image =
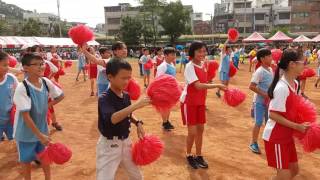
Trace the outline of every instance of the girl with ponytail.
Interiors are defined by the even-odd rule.
[[[276,70],[273,81],[268,90],[268,95],[271,100],[269,106],[269,117],[263,133],[263,139],[264,139],[266,155],[269,166],[275,168],[276,172],[276,177],[273,179],[282,180],[287,180],[294,178],[298,174],[299,170],[296,150],[293,138],[293,130],[297,130],[304,133],[309,126],[308,124],[301,124],[295,123],[293,119],[289,117],[289,112],[295,111],[293,104],[295,96],[297,92],[297,83],[295,79],[300,75],[303,70],[304,66],[303,56],[301,52],[293,49],[286,49],[283,54]]]

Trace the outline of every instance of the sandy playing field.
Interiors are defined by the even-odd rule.
[[[142,109],[136,112],[137,116],[144,121],[145,132],[157,135],[165,142],[165,149],[164,153],[160,159],[152,164],[142,168],[146,180],[156,180],[219,179],[224,180],[247,179],[269,179],[274,172],[271,168],[267,167],[263,143],[260,139],[260,144],[263,154],[259,155],[253,154],[248,148],[251,137],[251,130],[253,122],[250,116],[250,110],[252,99],[252,94],[249,90],[248,87],[251,76],[246,65],[241,65],[241,69],[236,76],[231,81],[231,86],[236,86],[246,92],[248,96],[245,102],[237,108],[233,108],[224,104],[215,95],[215,90],[209,90],[207,100],[208,111],[207,112],[207,123],[205,129],[203,149],[203,154],[210,165],[208,170],[191,170],[186,163],[185,154],[185,141],[187,130],[182,124],[179,105],[172,111],[171,120],[177,129],[171,132],[163,132],[161,125],[161,118],[151,106]],[[61,133],[51,130],[51,136],[54,142],[60,142],[69,146],[73,152],[73,156],[70,162],[63,165],[52,165],[52,175],[54,180],[90,180],[95,179],[96,145],[99,135],[97,127],[97,97],[89,97],[89,81],[83,82],[84,81],[75,82],[76,70],[75,62],[72,69],[66,69],[66,75],[61,78],[61,83],[66,97],[64,101],[56,106],[58,121],[62,124],[64,129]],[[15,146],[5,141],[0,144],[0,180],[12,180],[21,179],[21,170],[17,161],[18,157]],[[301,172],[297,179],[306,180],[320,180],[320,152],[307,154],[303,153],[300,145],[297,145],[299,161]],[[315,78],[310,78],[307,83],[306,93],[317,106],[319,112],[320,98],[320,89],[315,89],[314,84]],[[35,165],[32,174],[32,179],[39,180],[43,179],[42,169]],[[134,69],[133,76],[143,85],[143,79],[139,77],[137,61],[131,61]],[[127,180],[126,172],[121,167],[117,173],[117,180]],[[131,137],[134,142],[137,138],[135,127],[132,127]],[[178,73],[177,77],[179,81],[183,81],[183,75]]]

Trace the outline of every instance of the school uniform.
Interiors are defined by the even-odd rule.
[[[207,71],[205,66],[203,62],[200,66],[193,63],[194,62],[189,62],[186,66],[184,74],[186,84],[180,98],[181,106],[181,112],[182,116],[183,124],[188,126],[207,123],[206,122],[206,110],[205,103],[206,99],[207,91],[206,89],[200,90],[196,89],[195,85],[194,84],[198,81],[201,83],[207,83]]]
[[[266,93],[267,93],[268,89],[272,82],[273,78],[273,72],[271,68],[265,69],[264,67],[260,66],[253,74],[251,81],[251,83],[253,83],[257,85],[257,88]],[[263,120],[264,118],[267,123],[268,117],[268,112],[266,99],[262,96],[258,94],[254,94],[254,114],[255,122],[257,126],[261,126],[263,124]]]
[[[131,141],[129,137],[130,130],[131,124],[129,116],[120,122],[116,124],[112,124],[111,119],[112,115],[116,112],[125,108],[131,105],[130,97],[127,93],[123,93],[123,97],[122,98],[118,96],[109,88],[105,96],[100,96],[98,106],[98,128],[101,134],[97,144],[96,160],[97,180],[114,180],[116,172],[120,164],[125,168],[128,173],[130,179],[135,180],[139,180],[143,179],[142,173],[140,171],[137,165],[136,166],[132,160],[131,149]]]
[[[98,71],[97,82],[98,91],[98,95],[99,97],[102,93],[106,92],[109,86],[109,81],[106,74],[106,68],[102,66],[98,65],[97,67]],[[105,63],[106,63],[110,60],[108,59],[104,59]]]
[[[13,139],[13,126],[10,122],[10,113],[13,106],[13,97],[16,86],[17,88],[18,81],[16,77],[13,74],[7,73],[4,78],[5,79],[0,82],[0,97],[1,101],[0,106],[0,139],[2,139],[3,135],[3,133],[5,133],[8,139],[11,140]]]
[[[289,169],[289,164],[294,163],[298,161],[297,156],[295,145],[293,137],[293,129],[286,126],[280,124],[269,118],[265,127],[263,134],[263,136],[268,165],[275,168],[280,169]],[[295,99],[296,93],[297,82],[295,83],[295,87],[291,87],[284,77],[282,77],[277,84],[275,88],[273,93],[274,97],[270,102],[269,108],[269,112],[277,112],[285,118],[290,121],[294,121],[289,113],[296,110],[292,105]]]
[[[19,157],[19,161],[25,163],[31,162],[36,159],[36,154],[40,152],[44,149],[44,145],[40,141],[27,125],[24,120],[22,116],[22,112],[29,112],[32,119],[36,126],[42,134],[48,135],[47,115],[48,107],[48,98],[50,97],[54,99],[58,98],[63,95],[62,90],[55,86],[49,79],[45,78],[39,78],[39,82],[42,84],[40,88],[36,87],[32,84],[26,78],[25,81],[26,85],[19,83],[16,89],[13,100],[16,106],[17,111],[15,115],[14,132],[13,132],[17,145]]]
[[[148,56],[143,55],[142,57],[141,55],[140,61],[142,65],[143,73],[143,75],[150,75],[150,69],[145,69],[144,64],[146,64],[148,62],[149,58]]]
[[[230,55],[226,54],[221,54],[221,59],[218,71],[219,73],[219,77],[221,81],[227,81],[231,78],[229,76],[230,64]]]
[[[175,77],[176,75],[176,69],[173,63],[170,63],[170,64],[165,61],[163,61],[157,68],[157,72],[156,77],[158,77],[164,74],[167,74]]]
[[[155,68],[154,69],[154,78],[156,76],[157,72],[157,67],[164,61],[164,57],[162,55],[161,57],[155,56],[154,59]]]

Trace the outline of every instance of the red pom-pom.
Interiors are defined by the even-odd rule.
[[[128,84],[126,88],[125,87],[125,91],[127,91],[129,95],[131,100],[136,100],[140,97],[141,91],[141,89],[138,83],[134,79],[130,79]]]
[[[230,62],[229,76],[229,77],[233,77],[237,72],[237,68],[234,66],[233,62]]]
[[[301,96],[299,96],[297,95],[295,99],[296,113],[295,122],[300,124],[301,123],[307,122],[311,122],[311,123],[316,121],[317,117],[317,113],[315,105],[308,100]]]
[[[18,61],[17,60],[14,56],[9,56],[9,67],[14,68],[17,64]]]
[[[236,88],[227,88],[229,89],[225,90],[223,98],[223,101],[230,106],[235,107],[242,103],[246,98],[246,94],[241,91],[240,89]]]
[[[318,149],[320,149],[320,126],[318,124],[312,123],[310,127],[307,130],[301,142],[303,146],[304,151],[307,152],[312,152]]]
[[[49,165],[53,162],[49,155],[48,147],[46,147],[43,151],[37,154],[37,158],[41,161],[41,164],[45,165]]]
[[[16,110],[16,105],[13,105],[10,112],[10,122],[13,126],[14,123]]]
[[[83,25],[78,25],[76,26],[71,28],[68,33],[69,36],[75,44],[82,45],[94,39],[94,35],[93,33],[87,26]]]
[[[239,36],[239,32],[234,28],[230,28],[228,31],[228,40],[231,42],[236,42],[238,40]]]
[[[212,60],[208,62],[207,79],[209,80],[211,80],[215,77],[216,73],[217,69],[218,71],[219,66],[218,62],[214,60]]]
[[[154,79],[154,81],[150,83],[150,84],[147,90],[147,94],[150,98],[151,99],[151,103],[160,113],[163,112],[167,112],[174,106],[175,106],[180,97],[181,93],[181,89],[180,86],[174,77],[170,75],[164,74]]]
[[[302,73],[300,77],[302,79],[304,79],[312,77],[316,75],[316,73],[314,69],[309,68],[305,68]]]
[[[64,164],[64,163],[69,161],[72,155],[72,153],[70,149],[64,145],[60,143],[56,143],[54,144],[49,144],[48,149],[48,153],[50,158],[54,163],[59,164]]]
[[[59,68],[58,72],[56,73],[60,76],[66,75],[65,74],[65,72],[63,68]]]
[[[147,165],[157,160],[161,155],[163,151],[163,146],[164,146],[160,139],[156,136],[152,135],[146,135],[144,137],[134,144],[133,143],[132,152],[132,156],[133,162],[137,165]]]
[[[144,69],[149,70],[153,67],[153,65],[152,60],[149,59],[144,65]]]
[[[64,62],[64,67],[67,68],[71,67],[72,65],[72,61],[70,60],[68,60]]]

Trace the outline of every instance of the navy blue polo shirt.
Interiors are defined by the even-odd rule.
[[[100,96],[98,103],[98,128],[100,132],[103,136],[111,138],[111,137],[116,136],[123,136],[127,137],[128,136],[130,132],[129,127],[130,129],[130,120],[129,116],[127,117],[123,120],[116,124],[112,124],[111,120],[111,116],[116,112],[125,108],[131,105],[131,103],[130,98],[128,94],[124,92],[122,98],[118,96],[109,88],[107,92],[106,91],[106,95]]]

